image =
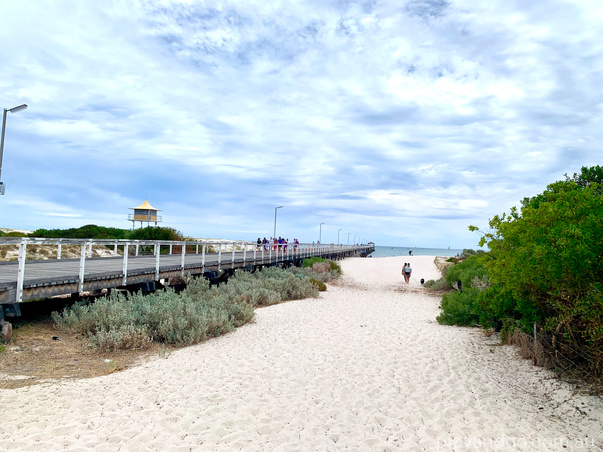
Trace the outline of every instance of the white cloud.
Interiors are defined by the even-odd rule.
[[[328,219],[324,233],[341,228],[385,244],[472,247],[477,241],[465,228],[501,212],[583,165],[599,164],[602,105],[598,92],[602,81],[600,2],[529,4],[459,0],[449,2],[227,1],[164,1],[110,2],[47,0],[8,2],[0,19],[1,57],[4,64],[0,95],[4,108],[28,102],[30,109],[9,117],[2,176],[6,184],[4,227],[80,226],[78,220],[127,227],[127,209],[147,198],[162,209],[165,225],[177,225],[188,235],[257,239],[254,228],[270,232],[274,205],[285,205],[281,227],[310,242],[319,223]]]

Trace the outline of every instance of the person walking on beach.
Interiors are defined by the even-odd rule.
[[[407,264],[408,263],[404,263],[401,273],[405,281],[406,281],[405,271]]]
[[[407,263],[404,269],[404,277],[407,284],[409,283],[412,272],[412,267],[411,269],[410,263]]]

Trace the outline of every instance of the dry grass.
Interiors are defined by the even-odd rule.
[[[37,384],[50,380],[81,379],[105,375],[124,370],[137,365],[153,356],[162,356],[172,350],[162,344],[153,344],[150,349],[112,352],[103,352],[88,346],[86,340],[73,334],[58,333],[49,317],[14,326],[12,342],[1,346],[5,349],[0,354],[0,388],[11,389]],[[60,336],[60,340],[52,339]]]

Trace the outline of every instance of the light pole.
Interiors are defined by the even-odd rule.
[[[284,206],[279,206],[275,207],[274,227],[273,238],[273,240],[276,236],[276,227],[277,213],[277,209],[279,209],[283,207]]]
[[[348,244],[349,246],[349,238],[351,233],[348,233],[347,245]]]
[[[354,241],[353,243],[355,246],[356,242],[356,236],[358,235],[354,235]]]
[[[325,224],[323,221],[321,224],[320,222],[319,229],[319,244],[321,241],[321,229],[323,224]]]
[[[342,229],[339,229],[338,232],[338,246],[340,243],[340,239],[339,241],[340,234],[339,234]]]
[[[15,113],[19,111],[23,110],[27,108],[27,104],[23,104],[9,109],[5,108],[3,114],[2,126],[0,140],[0,179],[1,181],[1,173],[3,153],[5,132],[7,112]],[[0,195],[4,195],[4,184],[0,181]]]

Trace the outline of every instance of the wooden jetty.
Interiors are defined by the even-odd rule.
[[[214,281],[224,280],[238,269],[250,271],[267,266],[283,266],[301,265],[303,259],[311,257],[323,257],[335,260],[356,255],[366,255],[374,250],[374,246],[347,245],[301,244],[296,246],[290,242],[286,248],[275,249],[271,243],[268,250],[251,242],[230,242],[111,240],[16,238],[0,238],[0,250],[7,245],[19,245],[18,261],[0,262],[0,321],[6,316],[20,316],[19,303],[61,295],[78,296],[83,293],[95,294],[105,289],[154,290],[158,282],[164,285],[178,278],[189,276],[202,276]],[[54,247],[56,258],[44,260],[27,260],[27,250],[34,247]],[[80,258],[61,259],[63,246],[77,246],[80,250]],[[91,257],[93,247],[101,247],[112,255],[108,257]]]

